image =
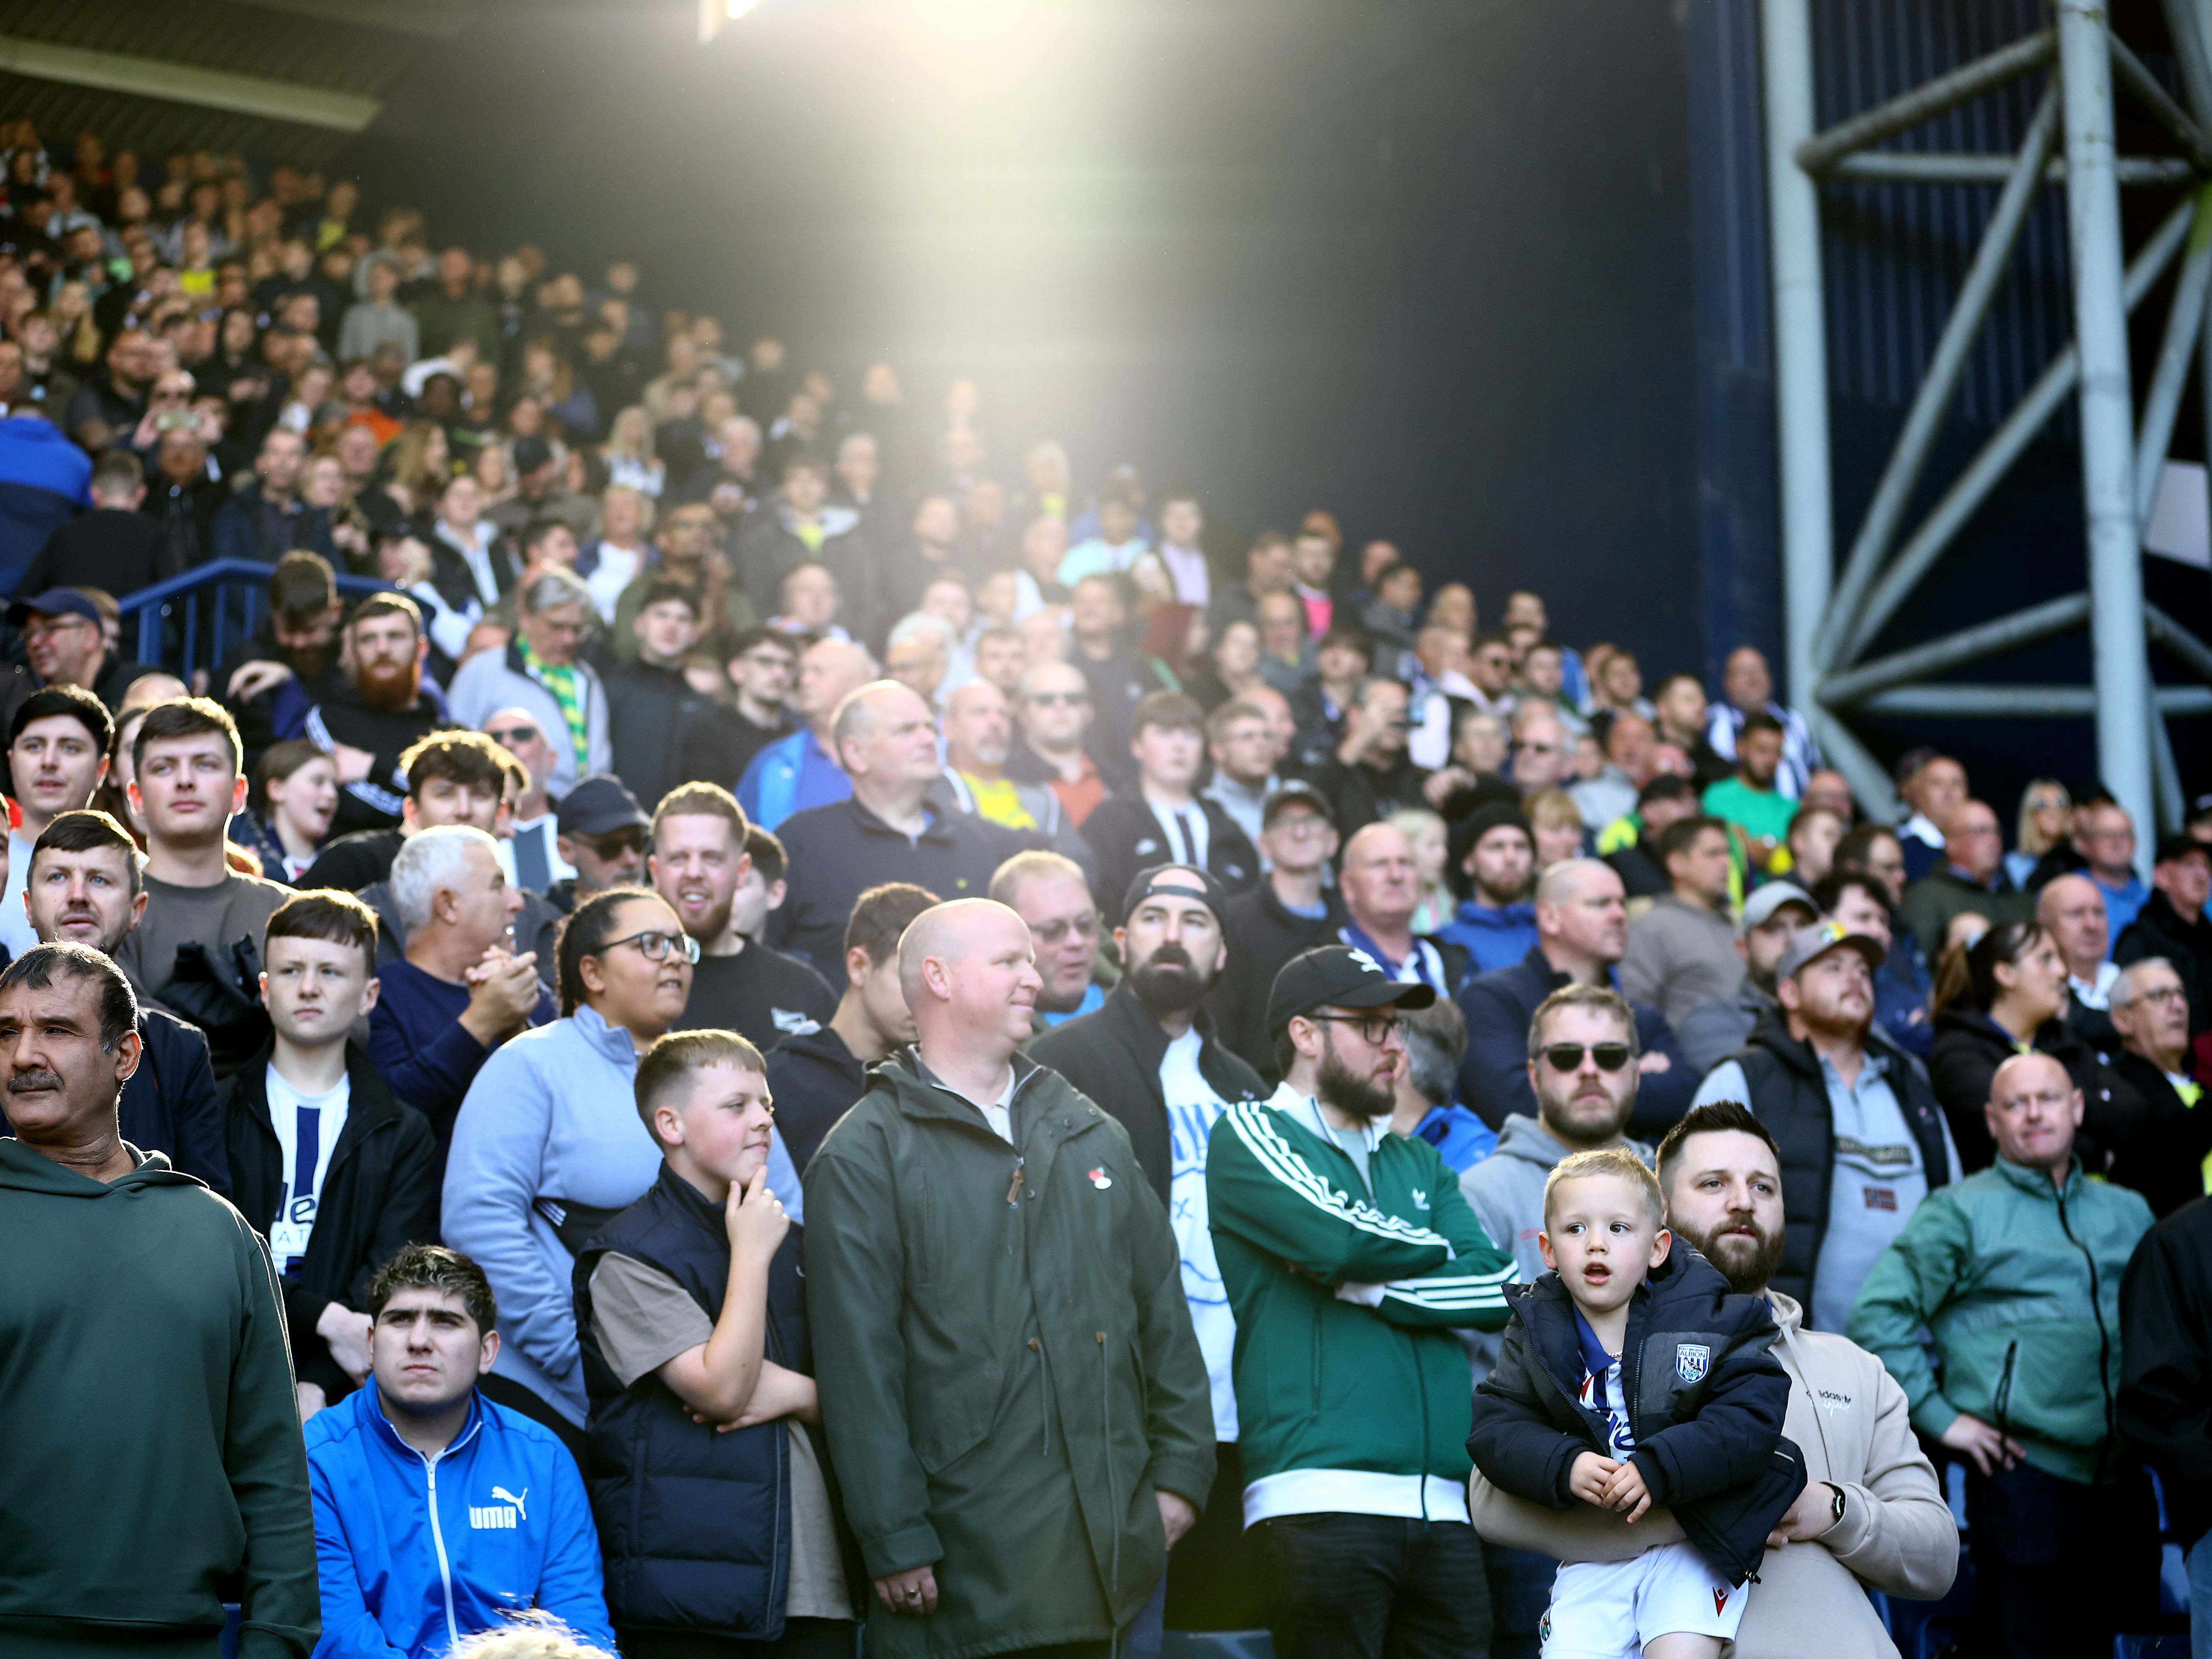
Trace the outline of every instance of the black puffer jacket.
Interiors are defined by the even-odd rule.
[[[1764,1297],[1735,1293],[1703,1257],[1678,1239],[1668,1258],[1633,1293],[1623,1349],[1623,1388],[1636,1444],[1632,1457],[1656,1504],[1670,1506],[1698,1552],[1734,1584],[1751,1577],[1763,1557],[1768,1535],[1807,1484],[1802,1455],[1782,1433],[1791,1384],[1769,1349],[1778,1330]],[[1605,1452],[1609,1439],[1603,1413],[1577,1403],[1583,1363],[1572,1302],[1557,1273],[1547,1273],[1531,1284],[1507,1288],[1514,1312],[1494,1368],[1476,1392],[1468,1452],[1488,1480],[1508,1493],[1564,1511],[1577,1503],[1569,1486],[1573,1462],[1583,1451]]]
[[[1996,1152],[1983,1113],[1996,1069],[2019,1052],[2010,1034],[1984,1012],[1962,1007],[1937,1011],[1929,1071],[1966,1175],[1990,1166]],[[2033,1048],[2060,1061],[2084,1097],[2084,1117],[2074,1148],[2091,1174],[2106,1175],[2111,1148],[2126,1138],[2125,1126],[2142,1118],[2146,1109],[2140,1096],[2061,1019],[2048,1020],[2035,1034]]]

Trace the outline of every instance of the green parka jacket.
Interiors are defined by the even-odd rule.
[[[807,1300],[824,1428],[850,1522],[872,1579],[934,1563],[940,1604],[929,1617],[890,1615],[865,1590],[871,1659],[956,1659],[1110,1636],[1139,1613],[1164,1566],[1156,1489],[1202,1505],[1214,1475],[1214,1431],[1206,1373],[1185,1303],[1176,1248],[1165,1212],[1119,1123],[1054,1073],[1017,1054],[1010,1146],[969,1100],[936,1082],[910,1050],[875,1067],[863,1097],[830,1133],[805,1170]]]

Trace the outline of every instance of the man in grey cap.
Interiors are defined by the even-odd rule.
[[[1779,1151],[1787,1236],[1773,1286],[1804,1306],[1811,1328],[1841,1333],[1861,1283],[1929,1190],[1961,1178],[1959,1158],[1924,1068],[1874,1023],[1873,976],[1886,957],[1879,941],[1832,921],[1800,928],[1790,938],[1776,968],[1778,1007],[1759,1019],[1743,1049],[1708,1073],[1693,1104],[1733,1100],[1746,1104],[1773,1136]]]
[[[1747,899],[1737,921],[1735,947],[1744,967],[1743,980],[1731,996],[1710,998],[1692,1007],[1675,1024],[1676,1037],[1690,1065],[1699,1073],[1708,1072],[1744,1045],[1760,1017],[1779,1006],[1775,993],[1777,967],[1794,933],[1820,919],[1820,909],[1812,897],[1796,884],[1777,880],[1760,886]]]
[[[1231,951],[1222,920],[1229,896],[1215,877],[1194,866],[1169,864],[1141,870],[1128,889],[1115,942],[1125,974],[1101,1009],[1060,1024],[1030,1044],[1030,1057],[1054,1070],[1123,1123],[1140,1166],[1166,1206],[1178,1246],[1184,1291],[1209,1374],[1216,1430],[1217,1477],[1202,1519],[1170,1556],[1166,1617],[1176,1630],[1250,1628],[1261,1613],[1243,1547],[1240,1511],[1243,1485],[1231,1360],[1235,1331],[1209,1231],[1205,1162],[1212,1126],[1231,1103],[1261,1100],[1267,1092],[1255,1070],[1217,1041],[1202,1005],[1228,963]]]

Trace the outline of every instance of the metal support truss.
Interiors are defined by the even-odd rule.
[[[2139,823],[2179,823],[2182,791],[2165,721],[2212,714],[2212,647],[2143,603],[2140,544],[2192,366],[2212,428],[2212,0],[2164,0],[2187,97],[2177,100],[2108,26],[2103,0],[2053,0],[2054,25],[1835,125],[1815,131],[1810,0],[1761,0],[1788,665],[1791,691],[1864,805],[1879,814],[1895,810],[1888,779],[1846,723],[1856,714],[2094,719],[2101,776]],[[1821,181],[1994,185],[1998,191],[1980,241],[1840,569],[1834,560],[1819,198]],[[2034,438],[2071,397],[2078,410],[2087,524],[2086,589],[1876,658],[1868,654],[1884,629]],[[2037,200],[2052,185],[2067,191],[2075,336],[1916,525],[1907,515],[1988,313]],[[2032,75],[2049,77],[2018,150],[2012,155],[1877,151],[1871,148],[1994,89]],[[1930,684],[1932,678],[2086,624],[2093,641],[2094,685]],[[2139,419],[2130,378],[2129,317],[2179,259],[2182,264]],[[2172,186],[2200,184],[2129,259],[2121,243],[2119,189]],[[2147,113],[2179,154],[2120,157],[2114,140],[2116,88]],[[2209,684],[2154,687],[2148,659],[2152,642]],[[2141,836],[2138,859],[2147,863],[2153,836]]]

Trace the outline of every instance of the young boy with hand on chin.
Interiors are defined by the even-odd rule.
[[[758,1659],[841,1659],[852,1652],[853,1612],[819,1424],[799,1276],[799,1231],[766,1184],[773,1109],[760,1051],[735,1032],[703,1030],[665,1034],[641,1058],[634,1085],[638,1111],[665,1155],[656,1184],[585,1244],[574,1267],[577,1323],[589,1395],[587,1486],[600,1523],[611,1617],[627,1659],[704,1659],[743,1650]]]
[[[1621,1561],[1562,1563],[1541,1628],[1545,1659],[1717,1659],[1736,1632],[1766,1541],[1806,1484],[1802,1457],[1782,1433],[1788,1401],[1788,1376],[1768,1351],[1778,1332],[1763,1297],[1737,1294],[1694,1249],[1674,1247],[1656,1177],[1631,1151],[1610,1146],[1563,1159],[1547,1181],[1540,1247],[1549,1271],[1532,1284],[1509,1289],[1514,1313],[1496,1366],[1477,1392],[1468,1451],[1488,1480],[1507,1492],[1563,1510],[1578,1501],[1619,1512],[1632,1525],[1659,1504],[1671,1508],[1687,1537]]]

